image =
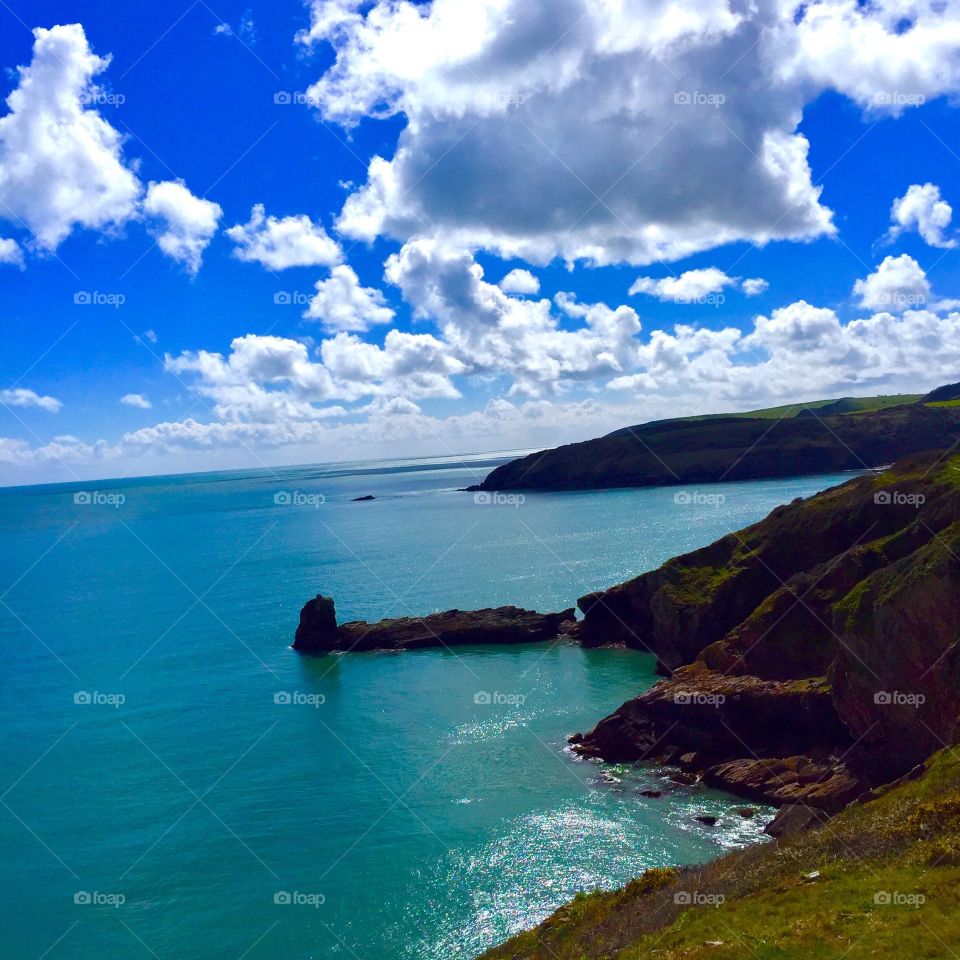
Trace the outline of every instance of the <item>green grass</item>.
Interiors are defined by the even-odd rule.
[[[795,417],[804,409],[818,410],[833,405],[842,405],[842,409],[838,409],[836,413],[859,413],[916,403],[923,396],[918,394],[910,395],[886,395],[864,398],[835,398],[812,401],[808,403],[797,403],[751,411],[719,414],[710,414],[687,417],[678,419],[690,421],[699,421],[727,417],[737,417],[753,419],[789,419]],[[960,405],[960,401],[948,401],[928,405],[932,406],[943,406]]]
[[[679,871],[667,869],[652,870],[620,891],[582,894],[539,926],[484,954],[485,960],[693,960],[714,960],[840,960],[945,958],[960,952],[960,754],[946,749],[932,758],[923,777],[890,788],[869,802],[854,803],[820,829],[734,853],[705,866]],[[691,891],[710,897],[710,905],[688,906],[677,902],[677,894]]]

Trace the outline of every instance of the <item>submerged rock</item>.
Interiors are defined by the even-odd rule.
[[[470,611],[452,610],[423,617],[407,617],[387,619],[372,623],[357,621],[337,625],[332,598],[319,595],[303,607],[293,647],[298,651],[308,653],[411,649],[440,646],[449,647],[472,644],[516,644],[548,641],[558,637],[563,625],[574,618],[574,610],[544,614],[511,606]]]

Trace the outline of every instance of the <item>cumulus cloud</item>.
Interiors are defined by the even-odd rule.
[[[329,331],[366,331],[374,326],[391,322],[395,315],[394,310],[387,305],[384,295],[381,290],[362,286],[356,273],[349,265],[344,264],[334,267],[329,278],[316,283],[316,291],[303,315],[306,319],[320,320]]]
[[[890,240],[894,240],[904,231],[916,231],[928,245],[946,249],[956,247],[956,240],[949,239],[944,235],[951,222],[953,212],[951,205],[941,198],[940,187],[929,182],[923,185],[914,184],[910,185],[905,195],[894,200],[891,210],[891,218],[892,224],[888,236]]]
[[[583,321],[580,329],[563,330],[549,300],[529,300],[509,296],[498,286],[485,281],[483,269],[468,251],[448,246],[431,239],[413,240],[387,260],[385,277],[397,286],[418,317],[434,318],[450,351],[473,372],[512,377],[512,391],[533,394],[567,388],[573,383],[619,373],[632,364],[641,323],[635,311],[627,306],[612,308],[604,304],[578,304],[572,294],[559,294],[556,304],[566,315]]]
[[[222,210],[219,204],[194,196],[182,181],[150,182],[143,205],[144,214],[154,219],[154,232],[160,249],[170,258],[184,265],[189,274],[196,275],[200,269],[203,253],[216,233]]]
[[[721,292],[725,287],[733,285],[737,282],[720,269],[710,268],[689,270],[679,275],[658,279],[650,277],[639,277],[630,288],[629,295],[645,294],[655,297],[661,301],[670,301],[678,303],[700,303],[709,295]]]
[[[309,91],[324,118],[349,126],[369,117],[405,116],[407,123],[392,158],[373,157],[365,184],[346,200],[338,228],[355,239],[432,237],[472,250],[481,248],[543,264],[555,257],[598,264],[671,260],[736,240],[808,239],[833,233],[832,218],[810,176],[807,139],[797,131],[803,108],[826,89],[840,90],[867,110],[897,114],[915,102],[960,88],[960,67],[953,53],[960,38],[960,25],[949,8],[930,0],[910,5],[910,29],[903,29],[904,7],[892,0],[862,5],[854,0],[822,0],[797,7],[766,0],[749,5],[708,2],[683,9],[656,0],[437,0],[427,5],[401,0],[314,0],[305,44],[330,43],[335,61]]]
[[[76,24],[36,30],[31,65],[19,68],[19,84],[7,99],[8,112],[0,121],[0,217],[28,228],[38,248],[53,252],[76,226],[94,229],[117,228],[135,215],[142,187],[133,172],[124,164],[121,135],[94,109],[87,108],[97,90],[92,80],[109,65],[109,59],[96,56],[90,48],[82,26]]]
[[[898,257],[887,256],[874,272],[865,278],[857,280],[853,288],[853,293],[860,298],[861,306],[871,309],[898,312],[926,304],[930,296],[930,285],[925,273],[916,260],[904,253]]]
[[[23,268],[24,264],[23,253],[18,243],[12,239],[4,238],[0,238],[0,264],[8,264],[18,266]]]
[[[742,290],[748,296],[755,296],[760,295],[769,289],[769,285],[768,281],[762,278],[749,278],[742,281]]]
[[[238,224],[226,230],[226,235],[237,245],[233,255],[241,261],[258,263],[270,270],[281,270],[293,267],[330,266],[340,263],[342,254],[339,244],[329,236],[322,225],[313,221],[306,214],[280,218],[266,215],[264,204],[257,204],[252,208],[250,220],[245,224]]]
[[[499,286],[506,294],[535,295],[540,292],[540,283],[538,278],[526,269],[517,268],[510,271],[500,282]]]
[[[123,395],[120,399],[120,403],[129,406],[141,409],[152,409],[152,404],[148,398],[141,394],[135,393],[130,393]]]
[[[54,397],[41,395],[32,390],[23,388],[0,389],[0,403],[12,407],[36,407],[49,412],[58,412],[62,406],[62,402]]]

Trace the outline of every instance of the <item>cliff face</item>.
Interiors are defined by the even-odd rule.
[[[960,457],[925,454],[779,509],[759,523],[617,587],[580,599],[584,619],[576,631],[585,644],[619,643],[651,651],[670,678],[626,704],[574,744],[582,754],[614,760],[672,760],[703,773],[708,781],[775,802],[801,802],[836,810],[874,783],[889,780],[957,737],[960,703]]]
[[[486,490],[568,490],[698,483],[831,472],[883,465],[922,451],[948,447],[960,438],[960,407],[930,406],[922,402],[882,410],[842,413],[819,413],[773,420],[744,417],[724,417],[694,420],[674,420],[632,427],[600,438],[533,454],[496,468],[477,489]]]

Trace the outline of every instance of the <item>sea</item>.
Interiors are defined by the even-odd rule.
[[[567,643],[303,658],[290,648],[302,604],[318,592],[334,596],[340,621],[514,604],[547,612],[571,607],[581,595],[625,580],[765,516],[773,507],[849,479],[846,475],[647,489],[483,495],[461,492],[510,454],[333,464],[0,489],[0,737],[1,957],[53,960],[71,958],[465,960],[543,919],[578,892],[618,887],[651,866],[699,862],[762,840],[766,809],[744,818],[737,799],[712,790],[676,785],[662,770],[587,762],[570,755],[566,740],[656,682],[652,656],[624,649],[583,650]],[[706,813],[719,819],[712,828],[694,819]]]

